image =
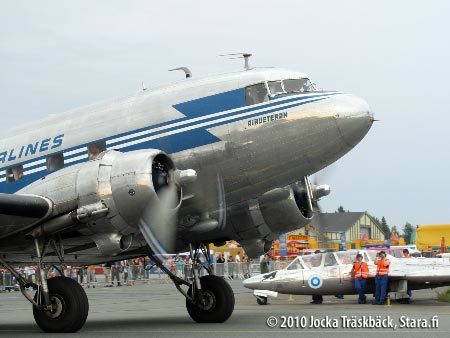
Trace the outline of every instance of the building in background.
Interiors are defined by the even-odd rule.
[[[272,249],[270,253],[274,258],[294,257],[303,252],[312,252],[316,249],[328,249],[341,250],[342,248],[349,249],[358,249],[367,244],[386,244],[385,236],[379,224],[366,212],[342,212],[340,213],[322,213],[315,215],[312,222],[303,228],[281,235],[279,239],[275,240],[272,245]],[[243,251],[236,242],[232,241],[221,247],[210,247],[216,252],[222,252],[235,254],[237,250]],[[393,245],[398,245],[395,240]]]
[[[318,248],[339,250],[343,245],[347,249],[358,249],[367,244],[381,244],[385,243],[385,237],[380,225],[366,212],[343,212],[341,213],[322,213],[316,215],[310,225],[287,234],[287,247],[288,255],[294,256],[305,250],[310,250]]]

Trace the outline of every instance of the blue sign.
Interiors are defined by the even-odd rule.
[[[285,257],[287,256],[286,234],[283,234],[279,236],[279,242],[280,256]]]

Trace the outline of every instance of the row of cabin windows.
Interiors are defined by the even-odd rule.
[[[53,172],[63,168],[64,166],[64,155],[61,151],[61,153],[52,154],[46,158],[46,168],[48,172]],[[25,173],[23,165],[17,165],[17,166],[10,168],[6,170],[6,182],[13,182],[21,180],[25,175]],[[106,151],[106,141],[98,141],[100,142],[91,143],[87,147],[88,160],[92,160],[97,158],[101,152]]]
[[[301,79],[288,79],[277,81],[272,81],[264,82],[253,85],[246,87],[246,94],[245,94],[247,106],[265,102],[269,100],[269,96],[272,97],[278,95],[294,93],[299,93],[315,91],[315,86],[306,77]]]

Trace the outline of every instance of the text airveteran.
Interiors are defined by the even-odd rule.
[[[286,112],[282,112],[280,113],[276,113],[269,115],[252,119],[248,120],[248,124],[249,128],[251,126],[258,125],[282,119],[286,119],[288,117],[288,113]]]

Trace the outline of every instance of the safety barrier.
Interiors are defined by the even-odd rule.
[[[18,289],[15,285],[15,278],[7,271],[3,271],[1,272],[0,273],[0,292],[13,291],[17,290]]]
[[[153,282],[171,283],[170,278],[156,266],[147,266],[144,270],[144,266],[130,266],[115,270],[109,267],[97,267],[94,269],[76,269],[64,269],[63,274],[67,277],[71,277],[85,287],[90,287],[118,285],[131,285]],[[233,279],[242,280],[260,274],[260,264],[252,262],[227,262],[212,264],[212,273],[229,280]],[[176,275],[187,280],[191,280],[191,264],[165,261],[165,266]],[[15,285],[14,277],[7,271],[0,271],[0,292],[9,291],[17,289]],[[268,263],[269,272],[285,268],[289,262],[283,261],[272,261]],[[59,275],[59,271],[54,270],[49,274],[49,278]],[[200,277],[209,274],[205,268],[200,271]],[[31,283],[36,281],[33,275],[27,276]]]

